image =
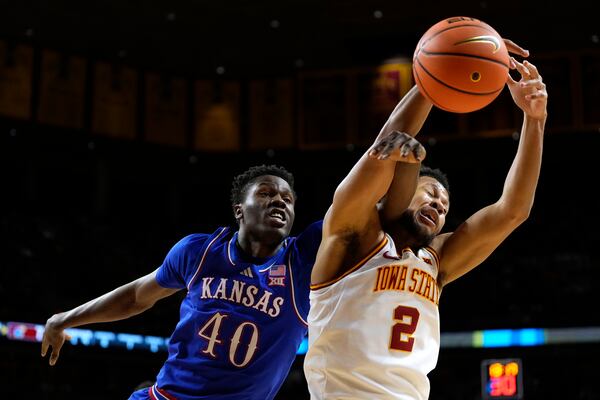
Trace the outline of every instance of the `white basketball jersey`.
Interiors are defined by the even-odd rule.
[[[430,387],[427,375],[436,365],[439,351],[440,339],[438,303],[440,292],[436,281],[439,262],[437,254],[429,247],[420,249],[416,254],[406,247],[399,256],[392,239],[388,235],[363,261],[336,280],[311,287],[309,317],[309,348],[303,365],[312,400],[329,399],[428,399]]]

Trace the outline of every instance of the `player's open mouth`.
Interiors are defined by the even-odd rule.
[[[286,221],[286,216],[284,211],[277,209],[273,209],[269,214],[270,217],[276,219],[278,219],[284,222]]]
[[[429,225],[433,227],[436,227],[436,220],[435,211],[429,210],[421,210],[418,215],[419,219],[420,220],[427,225]]]
[[[272,209],[267,216],[268,221],[270,225],[275,227],[278,228],[284,227],[286,225],[286,221],[287,219],[284,211],[282,210],[276,209]]]

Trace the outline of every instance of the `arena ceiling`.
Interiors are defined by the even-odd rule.
[[[52,1],[27,0],[11,1],[1,0],[0,5],[0,39],[31,44],[102,60],[119,60],[137,67],[190,76],[209,76],[218,72],[231,76],[267,76],[288,75],[298,68],[325,68],[376,63],[393,56],[410,56],[420,36],[432,24],[446,17],[461,15],[476,17],[494,26],[504,37],[508,37],[535,52],[561,51],[576,48],[600,48],[600,23],[592,11],[593,1],[570,1],[562,5],[539,0],[525,1],[458,0],[452,1],[428,0],[417,1],[355,0],[276,0],[252,1],[158,0]]]

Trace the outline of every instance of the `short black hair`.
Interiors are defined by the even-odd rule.
[[[294,190],[294,179],[293,174],[281,166],[273,165],[264,165],[254,166],[244,172],[238,175],[233,179],[231,191],[231,204],[234,205],[242,202],[247,188],[256,178],[266,175],[271,175],[279,177],[286,181],[289,185],[295,198],[296,194]]]
[[[426,166],[422,164],[420,170],[419,176],[427,176],[431,177],[435,179],[445,188],[449,196],[450,192],[450,187],[448,179],[445,173],[440,170],[436,168],[434,169],[430,167]]]

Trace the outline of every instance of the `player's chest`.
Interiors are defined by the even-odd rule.
[[[190,290],[188,294],[189,299],[196,308],[214,307],[220,304],[224,307],[234,307],[241,311],[245,310],[251,313],[257,313],[272,317],[276,317],[280,315],[291,294],[291,281],[288,267],[279,258],[263,265],[258,265],[240,262],[233,264],[226,260],[218,259],[209,264],[210,268],[202,269],[195,284]]]

